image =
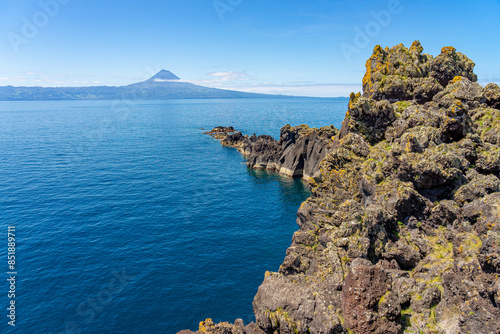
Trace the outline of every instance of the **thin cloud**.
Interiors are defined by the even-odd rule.
[[[277,82],[257,82],[254,77],[249,76],[246,71],[217,71],[206,74],[212,79],[182,80],[182,81],[204,86],[222,89],[247,92],[255,93],[274,94],[317,97],[339,97],[348,96],[352,91],[356,92],[361,91],[362,87],[358,84],[332,83],[317,83],[313,81],[299,81]]]
[[[0,77],[0,81],[4,81],[19,82],[23,82],[27,81],[25,76],[16,76],[12,77]]]
[[[246,80],[248,79],[248,75],[246,73],[242,72],[228,71],[224,71],[226,72],[216,72],[208,73],[208,75],[217,78],[214,80],[221,81],[227,81],[242,80]]]
[[[500,78],[491,78],[481,79],[481,77],[478,81],[478,83],[482,85],[482,86],[486,86],[487,84],[492,83],[500,84]]]
[[[0,77],[0,81],[4,82],[7,81],[11,84],[16,85],[16,83],[27,83],[25,82],[35,83],[38,85],[42,84],[43,86],[62,85],[60,86],[69,85],[73,86],[76,85],[83,85],[98,84],[102,84],[102,81],[74,80],[65,79],[67,80],[61,80],[61,76],[56,75],[54,78],[48,77],[35,77],[27,78],[23,76],[9,77]]]
[[[184,80],[180,80],[182,81],[191,83],[199,85],[212,85],[222,83],[230,84],[230,82],[236,82],[243,81],[251,79],[248,74],[242,71],[220,71],[216,72],[213,72],[206,74],[214,79],[204,79]]]
[[[356,92],[361,91],[362,86],[358,84],[335,84],[331,83],[321,84],[271,84],[273,83],[257,84],[258,83],[250,85],[218,85],[214,87],[216,88],[234,90],[254,93],[273,94],[314,97],[346,97],[352,92]]]

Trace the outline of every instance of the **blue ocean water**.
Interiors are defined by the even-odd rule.
[[[277,271],[296,227],[296,210],[310,194],[301,180],[281,177],[275,174],[247,170],[242,157],[236,150],[225,147],[202,133],[218,125],[233,126],[247,134],[270,134],[277,137],[283,124],[339,125],[345,114],[348,99],[295,99],[124,101],[0,102],[0,223],[3,287],[0,332],[35,333],[175,333],[182,329],[197,329],[199,321],[209,317],[216,321],[253,320],[252,301],[266,270]],[[7,325],[8,287],[7,276],[7,229],[9,225],[16,227],[16,328]]]

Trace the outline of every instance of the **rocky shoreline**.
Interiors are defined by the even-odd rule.
[[[248,168],[275,170],[287,176],[305,177],[313,195],[301,205],[297,215],[298,230],[277,273],[267,272],[253,303],[256,322],[245,326],[242,322],[214,324],[210,319],[201,322],[198,333],[230,334],[275,333],[485,333],[500,333],[500,121],[500,88],[497,84],[479,85],[473,71],[475,64],[463,54],[445,46],[437,57],[426,54],[417,40],[409,49],[400,44],[389,49],[376,46],[366,65],[362,94],[351,94],[347,112],[340,131],[331,126],[317,129],[304,125],[283,127],[278,141],[269,136],[245,136],[231,128],[216,128],[209,133],[226,146],[234,147],[247,157]]]
[[[333,137],[338,134],[338,130],[332,125],[318,129],[303,125],[293,127],[286,125],[281,129],[279,142],[267,135],[253,136],[243,135],[232,127],[218,127],[206,133],[216,139],[220,139],[223,146],[237,148],[247,159],[247,167],[254,169],[274,170],[283,175],[291,177],[302,177],[307,180],[314,176],[318,176],[320,162],[324,159],[333,142]]]

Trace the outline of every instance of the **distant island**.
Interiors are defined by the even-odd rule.
[[[180,81],[180,78],[171,72],[166,70],[162,70],[146,81],[140,82],[125,86],[105,86],[83,87],[18,87],[8,86],[0,87],[0,101],[23,101],[46,100],[102,100],[135,99],[151,100],[160,99],[185,99],[246,98],[258,98],[283,97],[283,95],[273,95],[242,92],[205,87],[189,83]]]

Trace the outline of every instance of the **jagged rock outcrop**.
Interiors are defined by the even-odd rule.
[[[210,135],[212,138],[220,140],[221,140],[227,137],[226,136],[236,133],[235,129],[232,127],[226,127],[218,126],[210,131],[203,133]]]
[[[477,81],[477,76],[473,73],[474,63],[464,55],[451,46],[443,48],[441,54],[434,58],[430,55],[422,53],[424,48],[416,40],[409,49],[400,44],[390,49],[388,48],[383,49],[379,46],[375,47],[373,54],[367,61],[365,75],[363,79],[363,85],[364,97],[376,100],[387,100],[392,101],[415,100],[420,103],[429,101],[451,81],[458,76],[467,78],[474,82]]]
[[[338,130],[332,126],[323,127],[319,129],[303,125],[293,127],[286,125],[281,129],[279,142],[269,135],[260,135],[244,136],[239,132],[235,132],[232,127],[218,127],[206,133],[217,139],[222,139],[222,145],[236,148],[247,157],[248,168],[274,170],[286,176],[301,177],[308,179],[318,172],[319,164],[326,155],[333,142],[333,137],[337,134]]]
[[[378,45],[366,65],[367,72],[363,81],[363,93],[352,94],[342,127],[331,142],[316,174],[308,180],[313,194],[299,209],[297,220],[300,230],[296,232],[279,271],[266,274],[253,303],[257,327],[267,333],[440,333],[452,334],[465,333],[491,334],[500,332],[500,205],[499,87],[492,84],[482,87],[475,82],[474,63],[451,47],[445,47],[437,58],[423,54],[421,44],[415,41],[409,50],[402,45],[384,50]],[[228,327],[224,333],[238,333]]]
[[[199,323],[199,329],[196,333],[224,334],[266,334],[261,328],[254,323],[249,324],[245,326],[245,325],[242,319],[238,319],[232,324],[226,322],[222,323],[215,324],[211,319],[207,319]],[[193,332],[189,330],[184,330],[177,333],[179,334],[192,334]]]

